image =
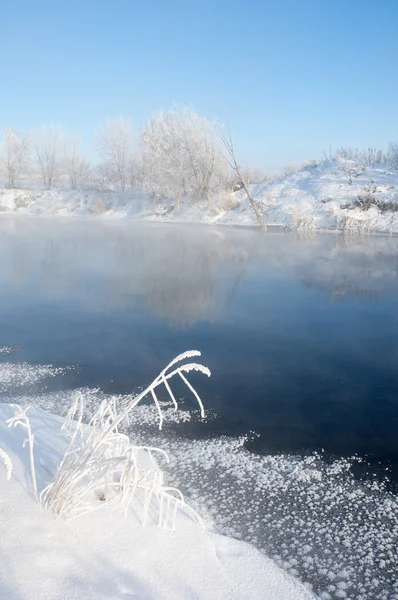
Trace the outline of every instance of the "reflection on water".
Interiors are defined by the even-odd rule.
[[[190,324],[203,320],[209,321],[221,317],[228,307],[237,289],[249,272],[280,271],[285,276],[326,294],[332,300],[347,299],[360,302],[375,301],[398,288],[398,239],[390,237],[305,236],[278,234],[263,235],[255,231],[186,226],[135,224],[109,224],[78,221],[60,221],[2,217],[0,224],[0,275],[2,283],[15,291],[28,291],[37,298],[81,301],[93,301],[92,287],[96,289],[96,308],[108,309],[132,305],[138,298],[158,315],[172,322]]]
[[[324,448],[329,452],[340,454],[360,453],[397,462],[398,401],[397,396],[398,328],[396,303],[398,287],[398,239],[383,237],[306,236],[275,234],[264,235],[256,231],[185,226],[4,217],[0,218],[0,315],[1,345],[20,345],[21,350],[13,360],[60,365],[79,364],[80,370],[72,371],[65,385],[99,385],[107,392],[125,392],[151,379],[174,354],[191,347],[202,349],[205,363],[212,367],[213,377],[203,390],[207,405],[224,417],[211,425],[186,425],[185,434],[257,431],[256,448],[279,451]]]

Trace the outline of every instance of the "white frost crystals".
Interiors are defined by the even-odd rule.
[[[176,411],[179,406],[168,382],[177,374],[194,395],[198,403],[203,418],[204,414],[203,404],[198,394],[185,375],[194,370],[210,376],[210,370],[198,363],[183,363],[187,359],[200,356],[200,351],[188,351],[176,357],[145,390],[118,406],[116,399],[103,400],[87,425],[83,424],[84,398],[79,391],[68,413],[62,430],[67,436],[67,448],[50,483],[37,495],[33,450],[34,439],[26,412],[16,405],[16,414],[6,422],[11,426],[21,425],[27,429],[30,454],[30,463],[35,496],[44,506],[58,516],[72,518],[98,509],[110,507],[127,511],[134,498],[142,505],[142,520],[145,525],[149,516],[156,519],[159,527],[173,530],[178,509],[193,517],[203,526],[200,516],[184,502],[183,496],[178,489],[166,486],[155,456],[162,456],[168,463],[168,456],[164,450],[147,446],[133,445],[127,436],[120,432],[119,428],[139,402],[151,393],[159,418],[159,430],[162,426],[163,418],[162,404],[158,399],[156,389],[163,383]],[[6,458],[1,454],[7,465]]]

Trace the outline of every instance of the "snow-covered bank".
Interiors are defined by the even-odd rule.
[[[398,233],[398,172],[382,165],[361,166],[350,160],[335,159],[318,164],[310,163],[295,173],[273,181],[251,186],[251,191],[260,209],[266,224],[298,230],[333,230],[355,232]],[[82,216],[89,215],[104,218],[122,218],[127,217],[149,221],[182,222],[250,226],[258,225],[250,204],[244,191],[219,195],[208,201],[197,201],[186,199],[176,206],[171,200],[153,201],[142,192],[108,193],[104,192],[26,189],[9,190],[2,188],[0,192],[0,211],[39,215]]]
[[[8,482],[0,465],[0,597],[12,600],[82,598],[89,599],[134,598],[160,600],[178,599],[241,600],[245,599],[278,600],[308,600],[313,597],[306,589],[252,546],[223,536],[205,532],[185,516],[179,514],[176,530],[172,532],[160,530],[152,523],[143,528],[134,509],[125,518],[116,512],[103,510],[69,521],[57,520],[33,500],[30,476],[28,450],[22,447],[25,433],[22,429],[8,429],[5,422],[15,412],[10,405],[2,404],[0,408],[0,447],[9,453],[13,466],[12,478]],[[31,426],[35,436],[35,456],[38,474],[37,478],[39,491],[47,484],[68,443],[67,436],[59,431],[63,420],[39,409],[32,409],[30,413]]]

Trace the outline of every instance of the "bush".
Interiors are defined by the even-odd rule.
[[[380,200],[378,199],[370,193],[360,196],[359,196],[350,203],[348,203],[341,205],[341,209],[350,210],[358,208],[362,211],[368,211],[374,205],[381,213],[394,212],[398,212],[398,202],[395,200]]]
[[[94,214],[101,214],[109,210],[108,206],[103,199],[100,198],[92,203],[89,208],[89,211]]]
[[[228,212],[237,208],[240,206],[240,202],[236,198],[231,195],[225,195],[227,196],[222,196],[217,204],[219,209]]]

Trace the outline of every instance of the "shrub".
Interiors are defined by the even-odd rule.
[[[359,196],[350,203],[348,203],[341,205],[341,209],[350,210],[357,208],[363,211],[367,211],[373,206],[379,209],[379,211],[383,213],[390,212],[398,212],[398,202],[395,200],[380,200],[376,198],[370,193],[364,194],[366,195]]]
[[[237,208],[241,205],[238,199],[231,195],[226,195],[221,197],[218,203],[217,203],[220,210],[228,212]]]
[[[100,198],[92,203],[89,208],[89,211],[94,214],[101,214],[109,210],[108,206],[103,199]]]

